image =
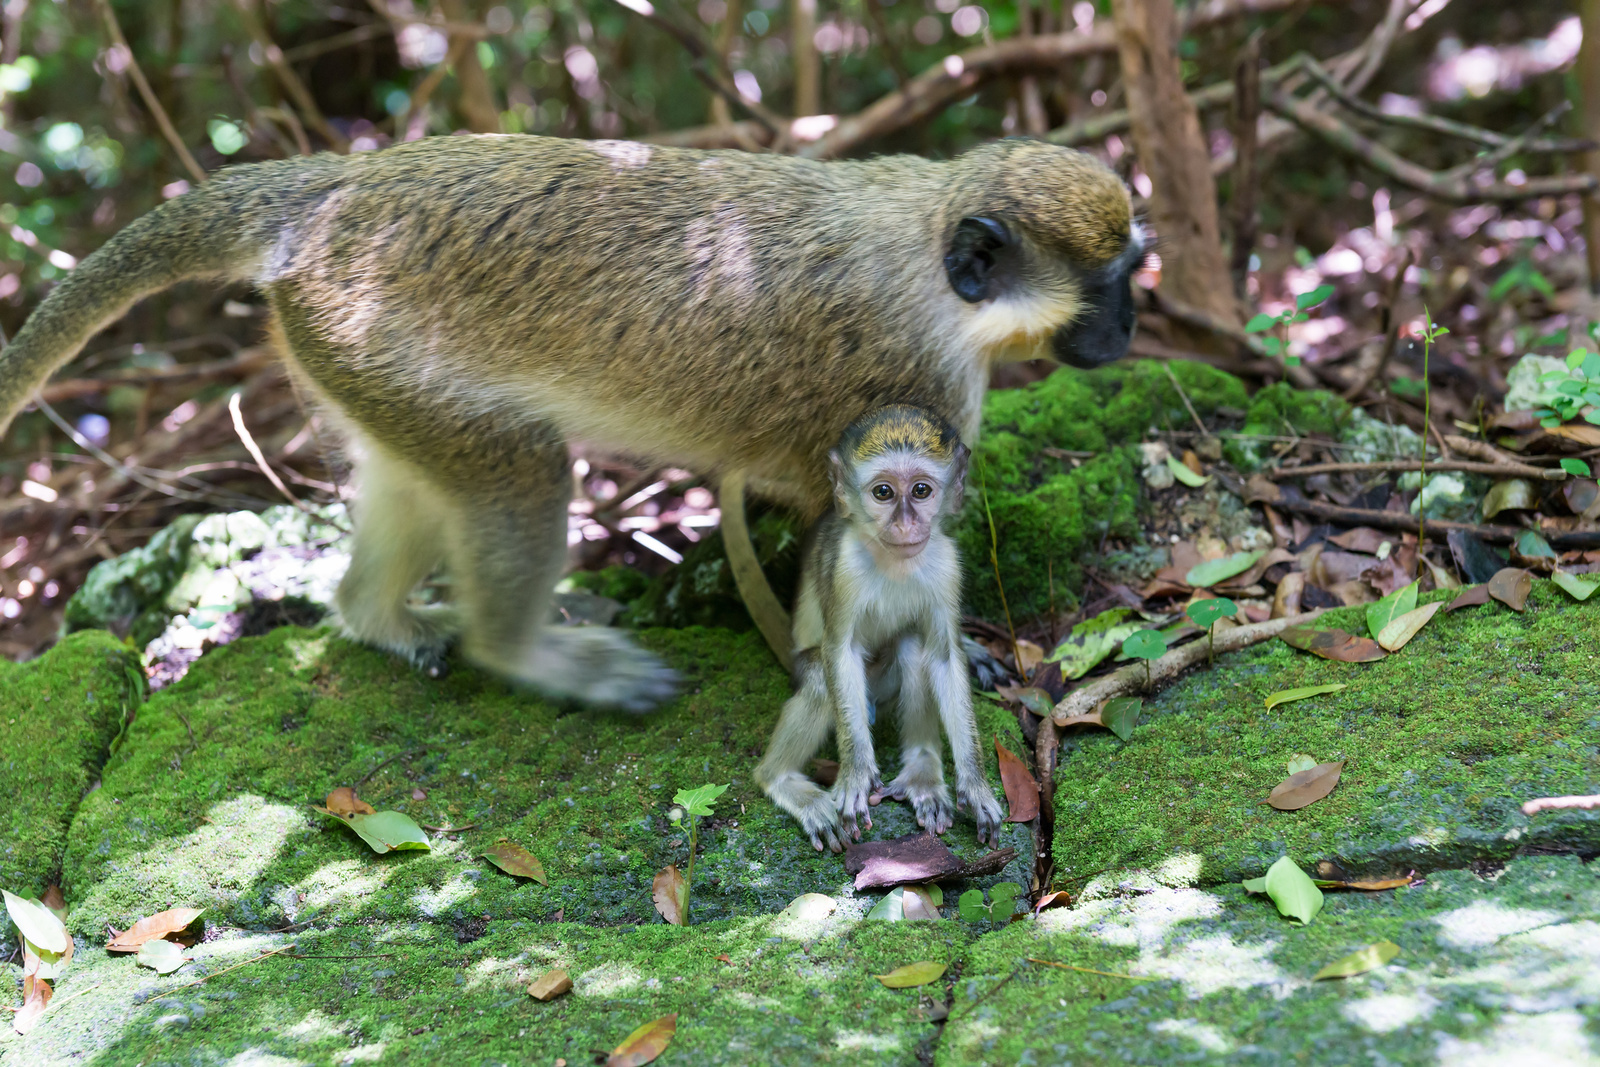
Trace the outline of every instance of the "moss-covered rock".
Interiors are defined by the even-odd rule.
[[[1338,438],[1350,419],[1352,410],[1349,404],[1337,395],[1321,390],[1302,390],[1284,380],[1262,388],[1251,397],[1240,436],[1229,440],[1225,448],[1225,457],[1242,471],[1253,471],[1261,465],[1263,457],[1272,451],[1267,442],[1250,438],[1291,438],[1315,435]]]
[[[757,634],[698,629],[646,632],[644,640],[685,676],[685,694],[662,710],[645,716],[561,710],[462,665],[442,682],[324,631],[287,627],[214,650],[146,705],[75,820],[63,873],[75,931],[100,938],[108,921],[120,927],[142,914],[172,906],[207,907],[216,920],[260,930],[314,918],[324,922],[415,919],[466,922],[480,916],[618,923],[655,922],[650,881],[658,869],[687,861],[686,837],[665,818],[676,790],[708,783],[732,783],[701,832],[694,893],[694,915],[705,920],[776,910],[803,892],[847,893],[850,880],[838,856],[816,854],[791,820],[768,803],[750,777],[790,686]],[[339,785],[354,785],[374,807],[403,811],[424,825],[473,828],[458,836],[435,834],[433,851],[375,855],[346,827],[309,808]],[[510,878],[478,857],[503,834],[533,851],[550,875],[550,887]],[[980,735],[1003,734],[1015,752],[1021,747],[1014,716],[982,700]],[[915,831],[909,808],[887,803],[874,811],[875,837]],[[1032,850],[1027,828],[1011,825],[1006,840],[1021,853],[1006,876],[1024,881]],[[979,853],[970,820],[963,818],[949,838],[959,852]],[[892,728],[883,725],[880,763],[894,767]]]
[[[118,557],[95,565],[63,611],[67,632],[102,628],[129,637],[141,648],[163,630],[171,614],[165,607],[165,597],[186,570],[193,543],[193,530],[205,516],[196,514],[182,516],[151,538],[149,542]]]
[[[975,942],[968,956],[935,1061],[942,1065],[1301,1063],[1330,1067],[1437,1064],[1584,1065],[1600,1058],[1595,1022],[1600,1019],[1600,873],[1571,855],[1522,858],[1485,878],[1464,870],[1437,873],[1420,885],[1388,892],[1328,894],[1318,918],[1304,928],[1282,918],[1264,896],[1248,896],[1239,888],[1156,888],[1044,913],[1038,923],[1020,923]],[[1392,940],[1402,951],[1390,964],[1354,978],[1312,981],[1319,968],[1379,940]],[[1091,970],[1063,970],[1027,962],[1029,956]]]
[[[1201,856],[1204,884],[1257,875],[1285,852],[1300,861],[1332,859],[1351,871],[1425,869],[1507,857],[1523,847],[1600,850],[1600,812],[1571,811],[1522,816],[1520,802],[1536,796],[1600,793],[1600,612],[1540,581],[1522,615],[1497,605],[1438,615],[1405,649],[1373,664],[1325,661],[1276,640],[1218,660],[1217,669],[1195,673],[1152,699],[1129,744],[1099,733],[1079,737],[1062,759],[1057,777],[1055,856],[1061,877],[1085,877],[1102,869],[1151,866],[1178,849]],[[1286,775],[1286,761],[1303,752],[1320,761],[1347,761],[1333,794],[1299,811],[1279,812],[1261,802]],[[1265,709],[1264,698],[1275,690],[1346,683],[1342,692]],[[1340,609],[1317,624],[1365,633],[1362,609]]]
[[[1086,372],[1064,369],[1026,388],[991,392],[984,401],[984,429],[973,455],[966,506],[955,528],[967,570],[966,597],[971,611],[986,618],[1002,618],[1001,595],[989,554],[993,542],[1009,608],[1015,618],[1036,615],[1049,609],[1053,583],[1058,606],[1072,602],[1082,579],[1082,561],[1108,538],[1139,540],[1138,511],[1145,496],[1135,446],[1150,427],[1179,428],[1193,424],[1168,368],[1202,418],[1214,418],[1219,408],[1244,409],[1248,396],[1240,380],[1200,363],[1139,361]],[[1052,454],[1049,450],[1095,453],[1093,459],[1077,460]],[[989,515],[994,519],[994,538],[991,542]]]
[[[136,653],[102,631],[69,636],[40,658],[20,666],[0,659],[0,799],[0,887],[26,897],[42,893],[58,872],[69,825],[83,795],[98,776],[98,769],[125,719],[143,695],[143,680]],[[0,942],[13,945],[9,922],[0,913]]]

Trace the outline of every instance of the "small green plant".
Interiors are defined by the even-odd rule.
[[[1424,552],[1426,541],[1426,511],[1422,497],[1427,485],[1426,472],[1426,461],[1428,429],[1431,425],[1431,391],[1429,373],[1429,361],[1432,345],[1451,332],[1431,319],[1431,314],[1425,304],[1423,337],[1424,347],[1423,375],[1424,395],[1424,426],[1419,445],[1419,472],[1417,577],[1420,577],[1424,563]]]
[[[1236,603],[1227,598],[1211,598],[1193,603],[1185,610],[1188,617],[1196,624],[1207,630],[1208,636],[1208,662],[1214,661],[1214,626],[1221,618],[1236,616],[1238,611]]]
[[[1167,649],[1167,638],[1159,631],[1146,629],[1135,632],[1122,642],[1122,652],[1131,658],[1144,660],[1146,664],[1147,676],[1146,690],[1152,686],[1152,673],[1151,662],[1164,654]]]
[[[729,785],[715,785],[709,783],[693,789],[680,789],[673,798],[674,808],[669,814],[669,819],[676,825],[682,827],[686,820],[689,837],[689,855],[683,877],[684,885],[682,891],[682,925],[689,925],[690,897],[697,846],[698,819],[713,816],[712,803],[728,789]]]
[[[1554,387],[1554,394],[1548,407],[1540,409],[1536,412],[1545,428],[1551,428],[1580,417],[1593,424],[1600,425],[1600,355],[1580,348],[1566,356],[1566,371],[1551,371],[1541,375],[1541,384]]]
[[[1515,292],[1532,294],[1536,293],[1548,299],[1555,297],[1555,289],[1551,282],[1525,257],[1515,261],[1494,283],[1488,291],[1488,298],[1497,301],[1501,300]]]
[[[1008,922],[1015,910],[1015,905],[1021,889],[1015,882],[1000,882],[989,888],[989,902],[985,903],[983,889],[973,889],[965,892],[958,898],[958,910],[963,920],[969,923],[985,922],[1002,923]]]
[[[1273,315],[1262,312],[1253,317],[1245,326],[1246,333],[1266,333],[1277,329],[1278,336],[1269,336],[1262,339],[1263,350],[1270,356],[1281,356],[1286,366],[1297,366],[1302,362],[1299,358],[1288,354],[1287,328],[1290,324],[1305,321],[1310,318],[1309,312],[1324,303],[1334,292],[1334,286],[1325,284],[1307,293],[1297,295],[1295,308]]]

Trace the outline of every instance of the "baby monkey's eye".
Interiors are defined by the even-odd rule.
[[[932,487],[926,483],[920,482],[914,485],[912,489],[912,496],[918,500],[925,500],[932,494]]]
[[[892,487],[886,483],[880,483],[872,487],[871,492],[875,499],[881,502],[886,502],[893,499],[894,495],[894,491]]]

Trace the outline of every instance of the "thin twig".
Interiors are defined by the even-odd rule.
[[[397,760],[405,759],[437,746],[431,745],[424,745],[404,752],[399,753],[384,760],[375,766],[353,785],[351,790],[357,790],[373,777],[377,772]]]
[[[1428,463],[1428,470],[1483,474],[1495,477],[1516,477],[1556,481],[1565,480],[1568,476],[1564,469],[1457,460],[1434,460]],[[1343,473],[1409,472],[1417,470],[1417,461],[1392,461],[1327,463],[1293,467],[1281,467],[1264,473],[1273,480],[1322,474]]]
[[[280,84],[305,117],[305,121],[336,151],[342,154],[349,152],[349,140],[330,124],[321,112],[309,90],[286,60],[282,49],[272,40],[250,0],[236,3],[236,9],[250,36],[262,50],[265,60],[272,68]]]
[[[1027,957],[1028,962],[1036,963],[1050,967],[1114,978],[1136,981],[1157,981],[1156,977],[1138,976],[1121,973],[1104,971],[1035,958]]]
[[[269,951],[249,960],[231,966],[215,973],[166,991],[151,998],[149,1002],[167,997],[183,990],[203,983],[237,969],[273,956],[292,951],[297,947],[292,943],[280,948]]]
[[[1384,325],[1382,347],[1371,364],[1357,375],[1356,379],[1342,395],[1345,400],[1352,401],[1358,398],[1375,380],[1379,380],[1398,342],[1401,323],[1401,317],[1398,312],[1406,275],[1415,260],[1414,249],[1406,247],[1397,266],[1396,274],[1389,287],[1382,315]]]
[[[261,472],[293,506],[303,511],[310,511],[309,507],[298,499],[287,487],[268,462],[263,452],[245,425],[240,404],[240,392],[233,392],[229,399],[229,409],[235,431]]]
[[[469,824],[465,826],[455,827],[442,827],[419,823],[419,827],[432,832],[441,833],[459,833],[478,828],[478,824]]]
[[[1311,516],[1330,523],[1349,526],[1363,526],[1416,533],[1419,526],[1417,518],[1407,513],[1370,509],[1351,508],[1305,500],[1296,500],[1286,496],[1269,502],[1278,509]],[[1513,544],[1526,531],[1512,527],[1463,523],[1435,519],[1428,522],[1431,528],[1448,532],[1455,531],[1466,533],[1492,544]],[[1600,549],[1600,531],[1541,532],[1547,542],[1557,550]]]
[[[1208,435],[1209,432],[1183,389],[1172,368],[1170,363],[1163,363],[1162,365],[1184,405],[1190,414],[1202,436]]]
[[[52,383],[42,388],[39,394],[53,404],[95,395],[123,385],[156,385],[180,382],[210,381],[215,379],[253,373],[272,362],[274,353],[265,346],[245,349],[233,356],[213,361],[158,368],[137,368],[102,377],[69,379]]]
[[[118,22],[109,0],[95,0],[113,45],[127,61],[127,69],[143,101],[149,109],[160,131],[196,183],[204,183],[208,174],[198,163],[182,140],[166,111],[159,101],[126,39]]]

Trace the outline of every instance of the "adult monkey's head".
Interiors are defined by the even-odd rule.
[[[951,290],[969,306],[968,337],[1003,359],[1047,355],[1075,367],[1091,368],[1125,356],[1137,318],[1129,283],[1146,256],[1146,236],[1132,217],[1129,191],[1116,174],[1088,154],[1035,141],[1015,140],[986,145],[960,158],[966,170],[951,201],[944,267]]]

